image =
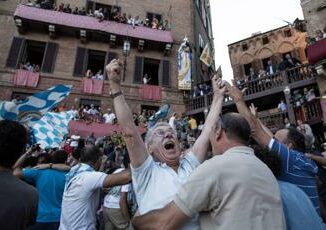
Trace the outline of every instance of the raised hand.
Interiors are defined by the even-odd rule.
[[[106,68],[108,79],[110,83],[110,89],[112,90],[116,90],[116,89],[120,90],[121,76],[122,62],[118,59],[113,59],[106,67]]]
[[[246,88],[242,89],[244,90],[239,90],[236,85],[234,81],[233,80],[233,85],[231,85],[233,86],[229,85],[228,88],[229,97],[230,95],[235,103],[243,99],[244,91],[245,93]]]
[[[257,107],[255,107],[255,106],[252,102],[250,106],[249,105],[250,112],[251,112],[253,116],[257,117]]]
[[[224,97],[227,91],[227,86],[229,84],[225,81],[221,81],[223,80],[216,75],[214,75],[211,81],[212,81],[212,85],[214,94],[214,96],[217,96]]]

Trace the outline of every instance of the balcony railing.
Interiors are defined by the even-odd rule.
[[[299,107],[298,107],[294,109],[295,111],[296,120],[300,119],[301,120],[306,121],[310,124],[312,124],[319,123],[323,118],[323,111],[321,107],[321,104],[319,99],[314,99],[313,101],[307,102]]]
[[[272,75],[256,79],[242,83],[237,85],[240,89],[246,88],[245,95],[245,100],[248,100],[280,92],[284,90],[286,86],[293,88],[299,87],[314,83],[316,82],[316,77],[317,75],[314,69],[309,65],[302,65],[297,67],[290,69],[285,70]],[[186,107],[187,111],[203,110],[211,105],[212,99],[212,94],[206,95],[186,100]],[[231,104],[233,100],[229,97],[225,97],[225,104]]]
[[[308,65],[302,65],[297,67],[285,70],[272,75],[254,79],[237,85],[240,89],[247,88],[245,95],[250,95],[264,92],[269,91],[274,92],[272,91],[277,91],[290,84],[298,82],[301,82],[312,79],[316,77],[316,73],[312,67]]]
[[[258,116],[264,125],[273,131],[277,130],[283,127],[284,127],[284,120],[287,116],[288,118],[288,112],[282,112],[276,111],[274,112],[264,111],[258,113]]]

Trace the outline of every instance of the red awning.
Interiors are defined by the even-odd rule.
[[[76,121],[74,120],[69,122],[69,135],[77,135],[83,137],[87,137],[91,135],[93,132],[95,137],[102,137],[106,136],[111,135],[114,131],[121,132],[121,128],[119,125],[115,125],[98,123],[89,123],[82,121]],[[142,134],[146,132],[146,128],[138,127],[140,133]]]
[[[38,72],[34,72],[20,69],[15,71],[17,72],[15,73],[13,82],[15,86],[20,86],[35,87],[33,88],[37,87],[37,86],[39,79],[40,74]]]
[[[51,10],[47,10],[28,6],[24,5],[19,5],[16,9],[14,16],[35,21],[49,23],[49,24],[66,26],[76,28],[106,32],[110,34],[113,34],[131,37],[141,39],[166,43],[173,43],[173,39],[170,31],[165,31],[141,26],[137,26],[134,28],[130,25],[119,23],[112,21],[105,21],[99,22],[99,20],[93,17],[78,15],[70,14]]]

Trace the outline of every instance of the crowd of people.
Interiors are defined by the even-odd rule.
[[[240,87],[244,84],[248,82],[256,81],[258,79],[263,79],[263,80],[259,81],[258,84],[271,84],[271,81],[278,81],[282,80],[277,78],[273,79],[264,79],[264,78],[274,75],[282,71],[300,66],[302,63],[297,59],[289,54],[286,54],[282,61],[279,63],[273,63],[272,60],[268,60],[267,64],[266,69],[261,69],[257,72],[252,66],[249,70],[249,74],[244,76],[244,78],[242,79],[237,80],[236,84]],[[295,71],[291,72],[291,70],[288,74],[290,78],[295,77],[294,75],[298,74],[298,71]]]
[[[104,80],[104,76],[102,70],[98,70],[98,71],[95,75],[91,69],[88,69],[85,74],[85,77],[91,79]]]
[[[279,130],[274,134],[257,119],[257,108],[246,105],[242,93],[236,86],[232,86],[214,76],[212,80],[213,97],[211,107],[205,120],[198,125],[194,118],[182,119],[174,112],[168,121],[159,121],[142,136],[139,132],[134,117],[121,91],[121,63],[114,59],[106,68],[110,84],[110,89],[115,95],[113,99],[115,115],[122,130],[121,134],[115,133],[105,138],[95,138],[93,134],[86,139],[73,135],[63,143],[61,149],[54,149],[44,154],[37,144],[26,149],[27,132],[24,126],[14,121],[0,120],[0,182],[3,186],[0,192],[1,205],[0,214],[0,229],[70,229],[133,229],[158,229],[326,229],[325,195],[326,183],[325,172],[326,160],[323,155],[315,152],[309,152],[306,146],[307,135],[302,134],[300,130],[289,127]],[[221,114],[223,101],[227,93],[232,98],[239,113]],[[182,138],[177,131],[183,122],[193,136],[191,145],[182,148]],[[303,122],[298,126],[307,128]]]
[[[166,30],[171,30],[171,26],[168,19],[163,20],[163,18],[154,17],[150,19],[149,18],[141,19],[138,15],[134,17],[132,15],[125,13],[121,13],[120,8],[115,6],[111,7],[111,10],[108,10],[108,8],[100,8],[95,10],[89,9],[87,12],[85,6],[80,9],[77,6],[73,9],[71,8],[69,3],[65,4],[61,2],[57,7],[56,3],[52,4],[52,1],[48,0],[29,0],[29,4],[28,2],[27,5],[37,7],[44,9],[52,10],[72,14],[93,17],[97,18],[101,22],[104,20],[109,20],[125,24],[132,25],[133,27],[137,26],[141,26],[148,27],[153,29]]]
[[[31,63],[27,61],[24,65],[24,63],[20,63],[19,68],[20,69],[21,69],[33,72],[40,72],[40,66],[37,64],[31,64]]]

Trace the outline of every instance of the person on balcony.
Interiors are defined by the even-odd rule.
[[[92,79],[103,80],[104,80],[104,76],[103,75],[102,70],[100,70],[96,73],[97,74],[93,76]]]
[[[154,17],[151,24],[151,28],[154,29],[158,29],[159,25],[159,23],[158,19]]]
[[[287,70],[285,69],[293,68],[297,66],[300,66],[301,64],[301,62],[297,59],[293,57],[292,58],[290,54],[286,54],[286,55],[281,64],[280,65],[282,66],[282,70]]]
[[[88,78],[92,78],[93,76],[93,72],[89,69],[88,69],[85,74],[85,77]]]
[[[199,88],[196,86],[194,86],[193,94],[193,98],[196,98],[200,96],[201,94]]]
[[[95,18],[99,19],[99,22],[103,21],[104,19],[103,9],[102,8],[98,8],[100,9],[94,11],[94,14]]]
[[[64,3],[61,3],[58,8],[57,11],[62,12],[64,11]]]
[[[95,115],[99,113],[99,111],[95,108],[93,104],[91,104],[90,107],[90,109],[86,112],[91,115]]]
[[[271,60],[268,60],[266,71],[267,75],[271,75],[275,74],[278,70],[278,69],[277,65],[273,64]]]
[[[130,14],[129,13],[127,20],[127,24],[129,25],[133,25],[134,24],[134,20]]]
[[[143,84],[145,84],[145,85],[150,83],[151,79],[148,75],[147,73],[146,73],[143,78]]]
[[[87,16],[85,15],[87,15],[85,7],[84,7],[80,10],[79,10],[78,14],[81,15]]]
[[[105,119],[105,123],[108,124],[114,124],[115,118],[116,120],[116,115],[113,113],[111,108],[108,108],[107,111],[108,112],[104,114],[103,117]]]
[[[122,23],[126,24],[127,22],[127,17],[126,13],[122,13],[124,14],[120,15],[119,20],[120,23]]]
[[[72,9],[70,8],[70,4],[69,3],[67,4],[66,5],[63,11],[63,12],[68,13],[72,13]]]
[[[134,24],[134,26],[138,26],[141,25],[141,21],[138,15],[135,17]]]
[[[72,13],[72,14],[77,15],[79,14],[79,10],[78,7],[75,7],[75,8]]]
[[[278,105],[278,110],[281,112],[286,112],[287,110],[287,106],[285,102],[284,104],[284,100],[281,100],[279,104]]]
[[[248,81],[250,81],[254,80],[258,78],[258,76],[252,67],[249,69],[249,72]]]

